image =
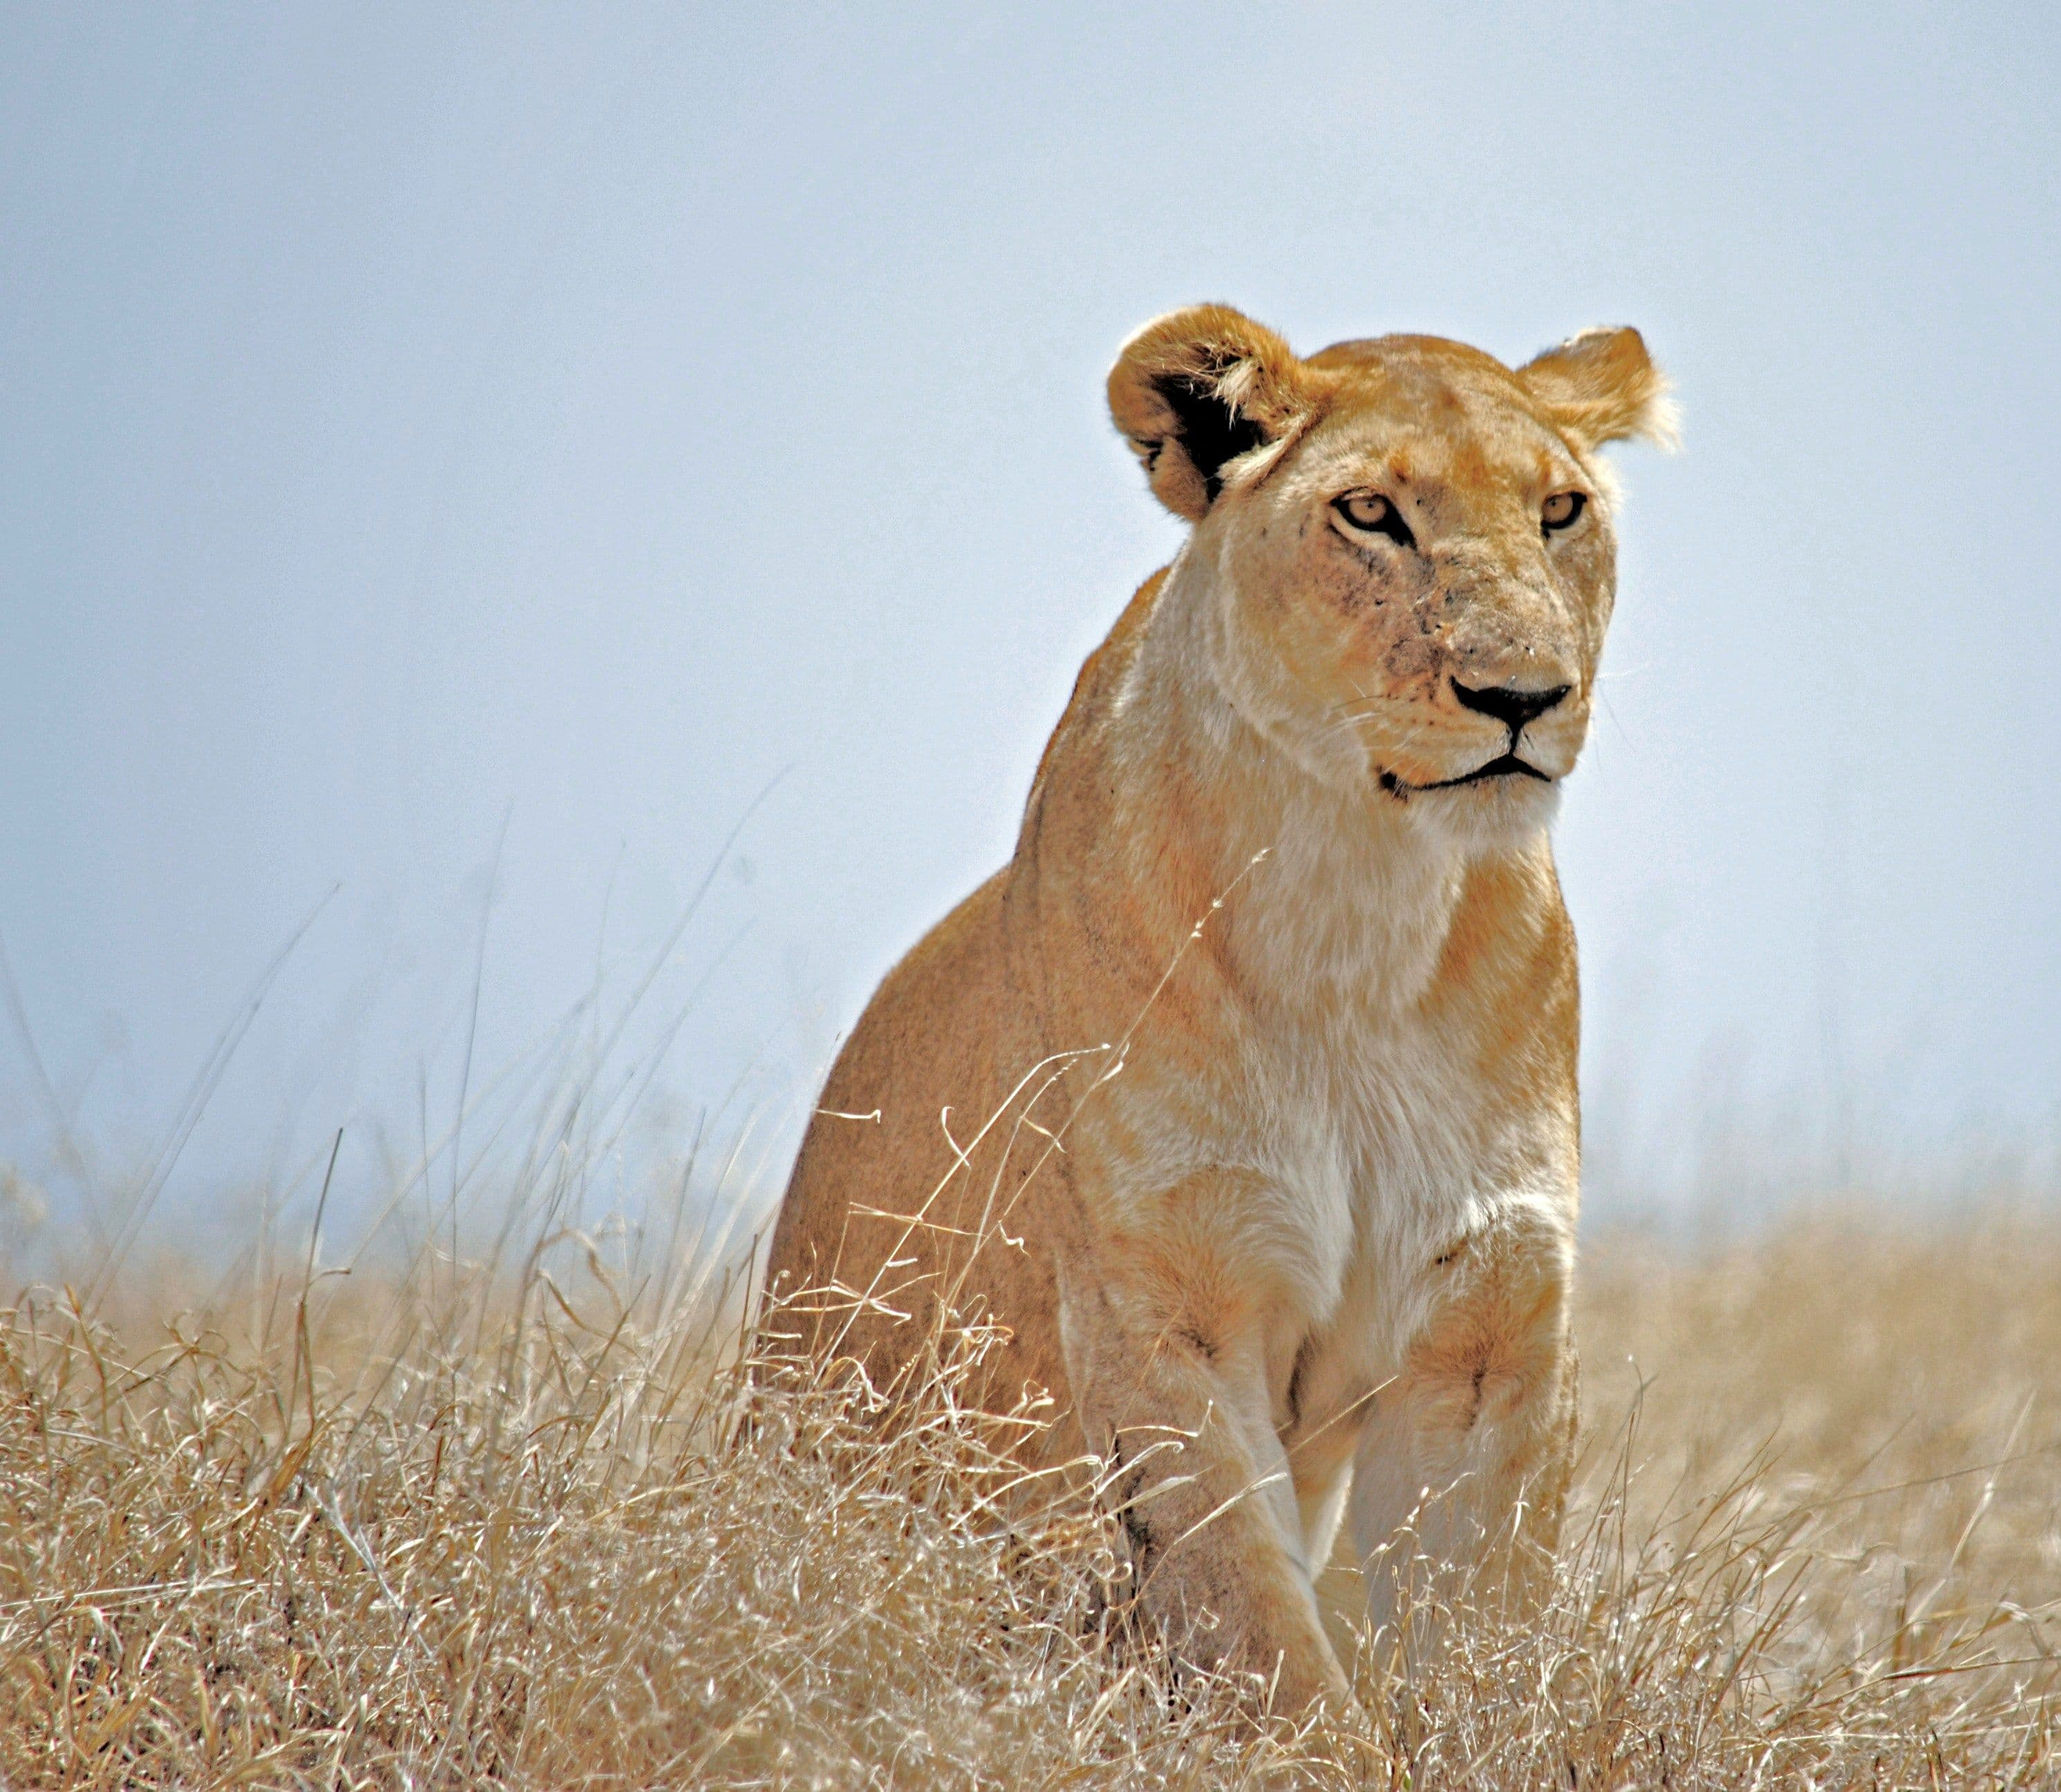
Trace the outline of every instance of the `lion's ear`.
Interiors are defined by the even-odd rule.
[[[1634,328],[1591,329],[1539,356],[1517,370],[1516,377],[1563,430],[1586,448],[1637,435],[1671,447],[1676,440],[1677,419],[1666,378],[1651,360],[1640,334]]]
[[[1283,438],[1309,410],[1308,394],[1299,359],[1279,336],[1227,306],[1203,306],[1173,312],[1148,324],[1125,345],[1107,382],[1111,417],[1145,465],[1153,490],[1171,510],[1193,521],[1201,518],[1222,490],[1223,467],[1238,456]]]

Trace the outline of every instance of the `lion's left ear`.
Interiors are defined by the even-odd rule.
[[[1668,396],[1669,382],[1653,362],[1638,330],[1623,327],[1590,330],[1541,354],[1516,371],[1516,378],[1547,410],[1561,430],[1586,449],[1636,435],[1671,447],[1676,441],[1677,416]]]
[[[1175,514],[1199,521],[1222,491],[1223,468],[1231,460],[1285,436],[1311,408],[1301,362],[1282,338],[1229,307],[1211,305],[1176,310],[1146,326],[1125,345],[1107,382],[1112,419],[1143,461],[1155,493]]]

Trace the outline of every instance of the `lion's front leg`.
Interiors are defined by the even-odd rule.
[[[1420,1648],[1436,1630],[1435,1613],[1418,1598],[1437,1582],[1441,1596],[1457,1593],[1477,1606],[1516,1602],[1521,1610],[1540,1597],[1557,1541],[1572,1450],[1575,1410],[1575,1360],[1567,1318],[1570,1251],[1562,1228],[1538,1227],[1488,1235],[1460,1249],[1452,1267],[1453,1286],[1407,1352],[1399,1374],[1378,1396],[1356,1451],[1350,1510],[1352,1541],[1367,1575],[1369,1619],[1377,1631],[1415,1612],[1401,1640]]]
[[[1263,1343],[1256,1323],[1235,1303],[1213,1294],[1209,1266],[1198,1261],[1175,1274],[1127,1278],[1099,1273],[1063,1276],[1063,1347],[1084,1435],[1110,1465],[1110,1486],[1127,1538],[1138,1602],[1184,1658],[1202,1666],[1255,1675],[1271,1687],[1276,1710],[1300,1710],[1321,1700],[1338,1709],[1351,1702],[1346,1679],[1323,1631],[1303,1550],[1302,1522],[1287,1462],[1269,1419]]]

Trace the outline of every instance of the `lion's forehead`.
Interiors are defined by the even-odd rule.
[[[1494,391],[1459,389],[1443,380],[1429,377],[1394,381],[1355,380],[1347,384],[1291,456],[1295,481],[1331,483],[1364,478],[1395,486],[1406,495],[1528,498],[1579,471],[1579,464],[1563,439],[1522,400]]]

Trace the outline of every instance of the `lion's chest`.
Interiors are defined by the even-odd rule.
[[[1505,1192],[1528,1117],[1504,1111],[1467,1076],[1467,1054],[1432,1027],[1368,1022],[1238,1030],[1178,1090],[1135,1090],[1157,1122],[1125,1131],[1147,1148],[1123,1167],[1132,1222],[1148,1219],[1172,1191],[1203,1188],[1207,1197],[1180,1207],[1181,1230],[1262,1296],[1271,1334],[1291,1340],[1337,1324],[1351,1306],[1355,1329],[1397,1349],[1419,1322],[1415,1295],[1435,1257],[1476,1226]]]
[[[1245,1123],[1223,1147],[1259,1173],[1267,1211],[1251,1216],[1267,1259],[1280,1266],[1297,1297],[1283,1320],[1305,1331],[1330,1324],[1354,1291],[1372,1288],[1400,1294],[1451,1238],[1465,1232],[1496,1180],[1498,1128],[1447,1043],[1429,1028],[1373,1027],[1255,1042],[1243,1058]]]

